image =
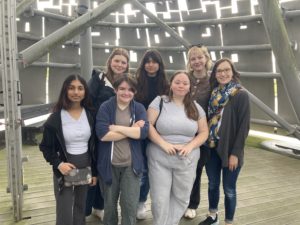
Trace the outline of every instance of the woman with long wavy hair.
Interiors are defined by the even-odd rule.
[[[173,225],[178,224],[188,205],[190,194],[196,174],[197,163],[200,156],[199,146],[203,144],[206,140],[208,135],[207,123],[205,113],[199,104],[192,100],[191,93],[191,85],[189,77],[187,73],[183,71],[178,71],[171,78],[169,96],[157,96],[150,105],[147,112],[150,125],[149,132],[149,137],[151,141],[147,147],[147,152],[149,172],[150,192],[152,203],[153,225]]]

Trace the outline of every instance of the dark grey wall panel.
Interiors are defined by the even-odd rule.
[[[277,81],[278,87],[278,114],[292,124],[299,124],[299,121],[297,121],[296,116],[292,108],[292,106],[287,95],[282,81],[280,80],[282,79],[278,79],[278,83]]]
[[[148,29],[149,33],[149,37],[151,45],[152,46],[165,46],[163,47],[172,46],[180,46],[181,44],[175,39],[171,36],[166,37],[165,33],[166,33],[163,29],[159,28],[150,28]],[[154,38],[156,34],[157,35],[159,36],[160,43],[156,43]],[[176,27],[175,30],[178,34],[178,31]],[[143,37],[146,41],[146,37],[147,36]],[[145,42],[146,47],[147,46],[147,42]]]
[[[166,51],[165,52],[161,52],[161,54],[163,58],[165,65],[166,69],[182,70],[185,69],[185,64],[183,56],[183,53],[181,52],[169,51],[171,52]],[[173,63],[170,62],[170,55],[173,59]]]
[[[109,56],[111,52],[111,49],[109,53],[107,53],[106,54],[105,49],[93,49],[93,65],[98,66],[105,66],[106,64],[107,59]]]
[[[21,20],[17,21],[17,31],[21,33],[25,33],[38,37],[42,37],[42,19],[41,17],[37,17],[27,16],[21,15],[19,19]],[[25,24],[28,23],[30,24],[30,31],[28,32],[25,31]]]
[[[107,41],[109,44],[110,45],[115,45],[116,35],[116,28],[112,28],[104,27],[102,28],[98,26],[96,26],[92,28],[93,33],[94,32],[100,32],[100,36],[96,36],[92,37],[92,39],[93,43],[100,44],[105,44]]]
[[[261,79],[242,78],[241,81],[243,86],[244,86],[252,93],[272,109],[274,110],[274,95],[273,80],[271,79]],[[251,102],[251,116],[252,118],[269,120],[271,118],[267,115]]]
[[[178,10],[178,6],[177,1],[169,1],[169,6],[170,10]]]
[[[208,26],[195,25],[191,26],[187,26],[185,27],[184,36],[182,36],[192,44],[202,44],[208,46],[220,46],[221,44],[221,37],[219,28],[216,26]],[[209,28],[210,30],[211,36],[203,37],[202,34],[206,34],[206,28]]]
[[[281,3],[281,7],[287,10],[300,10],[300,2],[299,0],[295,0],[293,1],[289,1]]]
[[[183,20],[185,21],[200,20],[209,19],[213,19],[217,17],[217,13],[215,5],[208,5],[201,7],[201,9],[197,7],[198,8],[193,8],[192,5],[194,5],[196,1],[189,1],[188,4],[189,13],[185,12],[182,13]],[[202,8],[204,8],[205,6],[206,12],[203,12]]]
[[[264,44],[268,44],[269,42],[265,31],[264,26],[262,23],[252,22],[251,22],[244,24],[247,25],[247,29],[243,30],[240,29],[240,23],[224,24],[222,25],[222,29],[224,45],[249,45]]]
[[[64,49],[61,44],[55,48],[50,50],[50,62],[63,63],[80,63],[80,57],[78,54],[78,47],[76,46],[72,46],[66,45]],[[49,19],[45,20],[45,35],[47,36],[55,31],[65,25],[65,23],[57,20],[56,20]],[[79,41],[79,37],[75,36],[72,40],[77,41]]]
[[[19,73],[23,103],[23,105],[41,104],[46,102],[46,94],[45,90],[46,82],[46,68],[31,67],[27,67],[29,68],[19,70]]]
[[[233,53],[237,53],[238,54],[239,62],[234,63],[239,71],[252,72],[272,72],[272,68],[271,53],[270,51],[256,51],[258,52],[252,51],[242,51],[238,52],[225,52],[222,57],[226,57],[231,58],[231,54]]]
[[[55,102],[57,101],[62,85],[65,79],[68,75],[75,74],[80,74],[80,69],[70,69],[54,68],[50,68],[49,71],[49,101],[50,103]]]
[[[80,56],[78,53],[78,47],[68,46],[68,45],[64,47],[66,48],[62,48],[62,46],[59,46],[55,48],[50,51],[49,56],[50,62],[63,63],[70,64],[76,64],[80,63]]]
[[[222,9],[221,12],[221,16],[222,18],[227,17],[233,17],[238,16],[251,15],[251,10],[250,6],[251,4],[250,0],[237,1],[237,13],[232,13],[232,7],[231,0],[223,0],[219,2]],[[230,7],[228,8],[223,8],[225,7]]]
[[[120,34],[119,45],[122,46],[147,46],[146,31],[145,29],[139,29],[140,38],[138,40],[137,33],[137,32],[135,28],[129,28],[131,29],[125,28],[120,28]]]

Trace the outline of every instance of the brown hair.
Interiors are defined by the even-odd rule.
[[[228,58],[224,58],[217,60],[213,67],[210,77],[210,81],[211,87],[212,89],[218,86],[218,82],[216,78],[217,69],[220,64],[224,62],[228,62],[230,65],[233,73],[233,77],[232,78],[235,82],[240,83],[240,74],[236,69],[232,61]]]
[[[133,93],[136,93],[137,88],[137,84],[135,79],[134,79],[132,75],[127,73],[128,74],[124,74],[119,77],[113,84],[114,89],[117,90],[120,85],[124,82],[126,82],[130,87],[133,91]]]
[[[127,50],[123,48],[115,48],[112,52],[107,60],[106,65],[106,70],[107,68],[106,75],[107,77],[110,82],[113,83],[114,81],[114,73],[111,68],[111,62],[114,56],[119,55],[120,55],[124,56],[127,60],[127,67],[124,73],[128,73],[129,67],[129,58],[130,60],[129,54]]]
[[[197,121],[199,117],[199,113],[194,101],[193,100],[191,94],[191,86],[190,84],[190,89],[188,93],[185,96],[183,101],[186,114],[188,118],[193,120]],[[170,86],[171,86],[173,81],[177,75],[181,74],[185,74],[188,78],[191,84],[191,82],[190,77],[186,71],[177,71],[171,76],[170,81]],[[173,92],[170,87],[169,95],[169,99],[172,100],[173,98]]]

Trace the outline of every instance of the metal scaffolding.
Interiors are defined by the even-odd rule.
[[[22,219],[23,192],[24,188],[23,182],[22,153],[21,124],[20,107],[18,106],[21,101],[19,74],[17,63],[17,58],[18,52],[17,48],[16,6],[16,0],[0,0],[0,7],[0,51],[1,71],[4,111],[5,135],[7,156],[8,172],[8,186],[7,190],[11,193],[13,213],[15,220],[18,221]]]
[[[22,61],[24,68],[33,62],[50,51],[50,49],[63,43],[73,37],[81,33],[85,29],[94,25],[97,21],[102,19],[107,16],[111,12],[115,10],[121,5],[130,0],[107,0],[92,11],[86,13],[63,27],[52,33],[45,38],[36,43],[28,48],[19,53]]]
[[[98,23],[97,19],[103,18],[104,15],[108,15],[108,13],[127,2],[130,0],[121,0],[117,2],[116,0],[107,0],[96,9],[76,19],[67,25],[30,47],[22,51],[21,54],[23,61],[23,65],[27,66],[33,62],[48,51],[50,47],[54,47],[78,34],[81,30]],[[190,46],[189,42],[178,35],[170,26],[175,26],[176,23],[166,23],[158,18],[148,10],[137,0],[131,0],[130,2],[134,4],[138,8],[161,28],[170,34],[177,42],[181,44],[180,50],[183,51]],[[184,21],[189,24],[212,24],[235,23],[245,21],[264,20],[266,22],[265,15],[256,15],[254,16],[238,17],[214,19],[195,21]],[[249,50],[253,49],[260,50],[271,50],[270,45],[266,44],[265,45],[255,46],[208,46],[210,50],[222,50],[226,51],[243,50]],[[286,124],[284,126],[280,116],[274,117],[274,119],[296,137],[299,138],[297,132],[292,132],[292,125]],[[261,101],[252,101],[266,113],[270,115],[269,109],[262,107]],[[284,25],[282,21],[278,20],[278,15],[276,21],[272,23],[275,25],[279,22],[281,29],[284,29]],[[284,44],[289,48],[288,52],[292,51],[290,42],[286,39]],[[299,15],[299,9],[297,12],[290,15],[287,11],[285,15],[287,17],[291,17]],[[264,2],[264,1],[260,1],[260,7],[264,3],[264,8],[268,8],[269,1]],[[264,77],[278,77],[278,74],[270,74]],[[105,46],[94,44],[93,47],[98,48],[102,48]],[[287,66],[280,66],[280,69],[284,71],[284,68],[290,68]],[[253,76],[261,77],[262,76],[257,74]],[[269,27],[265,24],[267,32]],[[79,44],[73,42],[69,44]],[[139,49],[142,47],[137,47],[134,49]],[[185,22],[180,23],[182,26]],[[297,114],[299,110],[295,110]],[[93,14],[93,17],[88,15]],[[291,62],[294,66],[294,61]],[[297,109],[299,104],[296,104]],[[246,73],[243,75],[250,75]],[[273,48],[274,44],[271,43]],[[274,38],[277,35],[273,35]],[[106,45],[105,48],[109,48]],[[109,46],[110,48],[115,46]],[[292,103],[296,103],[293,100]],[[129,27],[128,24],[125,25]],[[263,9],[263,13],[265,13]],[[287,79],[282,77],[283,79]]]
[[[296,67],[290,43],[287,36],[281,13],[274,0],[259,0],[259,4],[263,15],[245,16],[226,18],[165,23],[154,15],[141,4],[141,1],[133,0],[107,0],[92,11],[88,11],[89,5],[89,0],[79,0],[77,4],[87,10],[80,11],[81,16],[75,19],[71,17],[31,9],[32,15],[37,15],[68,22],[68,24],[54,32],[44,39],[21,33],[17,33],[16,22],[16,16],[22,14],[34,0],[24,0],[16,7],[16,0],[0,0],[0,71],[2,79],[3,98],[4,106],[6,146],[9,176],[8,181],[9,186],[7,191],[10,191],[12,196],[14,217],[17,222],[22,219],[23,193],[24,189],[23,179],[21,141],[21,120],[19,102],[20,104],[20,87],[18,65],[17,37],[37,41],[39,41],[23,51],[19,54],[22,60],[22,66],[42,66],[62,68],[82,68],[81,74],[86,77],[90,76],[93,65],[91,48],[113,48],[118,46],[109,46],[97,44],[92,44],[90,34],[91,30],[91,26],[108,26],[112,27],[137,28],[160,27],[171,35],[182,46],[168,47],[154,47],[159,50],[172,51],[185,51],[190,46],[189,42],[178,35],[171,27],[195,25],[211,25],[259,21],[263,20],[266,30],[269,35],[271,44],[234,46],[207,46],[211,50],[227,51],[270,50],[274,50],[280,70],[283,75],[282,78],[295,109],[296,114],[299,120],[300,114],[300,104],[297,100],[297,95],[299,87],[299,72]],[[56,63],[34,62],[51,49],[62,43],[79,46],[79,43],[69,42],[70,39],[82,32],[80,41],[81,53],[81,64],[70,64]],[[105,17],[110,13],[129,1],[156,23],[140,24],[120,24],[98,21]],[[291,125],[275,113],[257,98],[253,94],[249,93],[251,101],[277,122],[282,127],[289,131],[289,133],[300,139],[300,131],[296,126]],[[241,72],[242,76],[262,78],[280,78],[280,74],[276,73],[261,73]],[[300,9],[293,12],[286,12],[284,16],[287,18],[300,15]],[[149,47],[127,46],[121,46],[133,50],[145,50]],[[280,46],[275,44],[281,39]],[[166,72],[173,72],[171,69]],[[266,121],[256,121],[263,123]]]
[[[80,50],[81,70],[81,76],[85,78],[87,81],[90,77],[92,72],[93,67],[92,48],[92,46],[91,27],[88,27],[87,29],[83,31],[80,35]],[[89,11],[90,5],[90,0],[80,0],[78,1],[78,5],[77,12],[80,17],[81,16]]]
[[[291,102],[292,108],[297,116],[297,120],[298,124],[300,120],[300,104],[299,99],[300,79],[300,73],[297,67],[296,60],[293,52],[290,46],[290,42],[286,28],[282,18],[282,14],[279,5],[279,1],[269,0],[259,0],[259,5],[261,10],[265,28],[273,50],[277,63],[282,75],[282,79],[285,87],[286,92]]]

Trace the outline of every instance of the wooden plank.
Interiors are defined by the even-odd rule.
[[[235,225],[243,225],[247,224],[258,225],[284,225],[282,224],[300,225],[300,165],[299,160],[276,154],[256,148],[247,148],[245,155],[245,165],[242,170],[238,182],[238,200],[235,221]],[[0,174],[1,178],[0,187],[0,224],[7,225],[15,224],[19,225],[36,224],[55,224],[55,203],[52,184],[52,173],[51,166],[44,161],[42,154],[36,146],[24,146],[24,155],[29,155],[29,162],[24,163],[24,183],[29,184],[29,190],[24,193],[24,207],[23,214],[26,219],[18,223],[14,223],[11,210],[11,196],[5,192],[7,183],[6,178],[6,160],[4,151],[0,151]],[[198,225],[199,221],[203,220],[207,212],[208,204],[207,189],[208,181],[204,170],[203,174],[201,190],[201,203],[197,211],[197,217],[193,220],[182,219],[180,225]],[[152,220],[150,200],[146,203],[147,213],[147,219],[142,221],[137,221],[137,225],[148,225],[152,224]],[[220,225],[224,219],[224,197],[222,189],[219,206]],[[99,219],[92,215],[87,218],[87,225],[102,224]]]

